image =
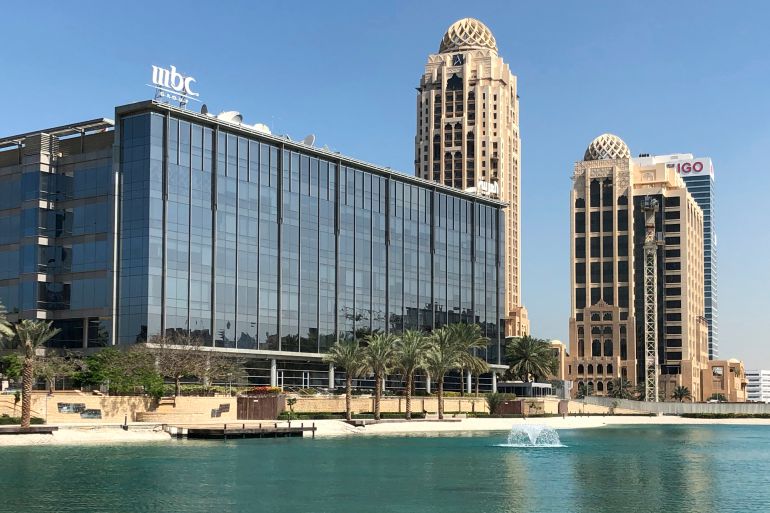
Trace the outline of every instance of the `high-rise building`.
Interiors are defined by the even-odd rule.
[[[701,399],[701,371],[707,367],[707,326],[704,315],[703,242],[703,213],[672,164],[631,158],[627,145],[615,135],[604,134],[591,141],[582,161],[575,163],[571,199],[571,258],[572,306],[570,318],[570,359],[567,375],[578,384],[572,390],[605,395],[611,390],[613,378],[624,377],[634,385],[645,382],[647,363],[647,342],[651,341],[651,350],[657,354],[656,370],[659,394],[669,398],[674,386],[687,386],[695,399]],[[644,252],[651,232],[654,257],[652,265]],[[645,291],[645,274],[655,284]]]
[[[674,166],[676,170],[683,179],[687,188],[703,211],[704,221],[704,273],[705,317],[707,321],[709,330],[709,343],[708,347],[709,359],[717,359],[719,355],[718,335],[717,272],[717,237],[715,227],[714,207],[715,203],[715,179],[713,163],[709,157],[700,157],[696,158],[690,153],[665,155],[642,155],[636,160],[650,165],[660,163]]]
[[[214,349],[238,354],[247,361],[248,381],[255,384],[334,387],[343,383],[322,357],[335,341],[362,337],[375,331],[430,330],[452,322],[478,323],[490,343],[480,354],[498,371],[502,370],[503,319],[503,203],[396,172],[245,125],[233,113],[215,116],[148,101],[116,108],[114,121],[99,119],[0,138],[0,298],[11,322],[27,318],[50,319],[61,331],[48,346],[78,349],[141,342],[154,335],[188,330]]]
[[[484,24],[472,18],[464,18],[451,25],[442,39],[438,53],[430,55],[418,88],[415,148],[415,171],[417,176],[478,195],[498,198],[507,204],[505,224],[505,309],[508,317],[506,331],[508,335],[518,336],[529,332],[529,326],[526,309],[522,306],[521,289],[521,227],[519,101],[517,90],[517,79],[499,54],[494,36]]]
[[[770,370],[748,370],[745,372],[748,383],[746,388],[747,394],[747,401],[756,402],[770,403]]]

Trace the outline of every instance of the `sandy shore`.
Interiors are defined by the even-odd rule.
[[[109,427],[77,426],[79,427],[67,427],[57,430],[52,435],[40,434],[16,435],[0,435],[0,447],[15,446],[99,444],[141,443],[169,441],[171,438],[169,434],[161,430],[153,430],[125,431],[119,428]]]
[[[355,428],[343,422],[334,420],[319,420],[314,422],[317,428],[316,436],[377,435],[406,435],[473,432],[509,431],[512,426],[521,424],[544,425],[557,429],[601,428],[607,426],[630,425],[716,425],[763,425],[770,426],[770,419],[694,419],[671,416],[648,417],[622,416],[574,416],[566,418],[554,417],[523,419],[517,418],[470,418],[452,422],[423,421],[415,422],[391,422],[376,424]]]

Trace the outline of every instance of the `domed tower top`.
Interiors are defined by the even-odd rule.
[[[441,42],[440,46],[439,53],[448,53],[462,50],[479,49],[490,49],[497,53],[497,48],[495,39],[492,33],[488,27],[478,20],[473,18],[463,18],[452,24],[447,30]]]
[[[614,134],[604,133],[593,140],[589,145],[585,152],[583,161],[603,160],[609,160],[631,158],[630,150],[623,140]]]

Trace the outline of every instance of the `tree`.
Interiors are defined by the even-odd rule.
[[[471,375],[476,377],[475,384],[475,396],[479,397],[480,375],[484,374],[490,371],[490,367],[488,363],[484,360],[478,357],[473,356],[467,364],[466,368],[470,371]]]
[[[351,421],[352,385],[352,381],[363,373],[366,368],[364,360],[363,348],[359,344],[357,340],[343,340],[335,343],[324,356],[324,361],[332,364],[336,368],[340,368],[344,370],[346,374],[346,386],[345,390],[346,402],[346,420]]]
[[[128,348],[109,347],[101,350],[85,359],[84,368],[75,374],[75,379],[82,385],[97,387],[104,384],[108,385],[110,393],[119,394],[128,394],[135,393],[139,387],[145,392],[156,397],[162,396],[163,386],[163,378],[158,372],[155,366],[155,360],[152,354],[143,348],[135,346]]]
[[[682,402],[686,399],[692,400],[692,396],[690,391],[687,387],[683,386],[676,386],[673,391],[671,398],[680,401],[678,402]]]
[[[380,415],[382,391],[383,380],[389,371],[393,368],[396,351],[396,343],[398,339],[393,334],[375,333],[364,338],[367,345],[364,350],[364,359],[367,369],[374,373],[375,385],[374,420],[380,420]]]
[[[590,382],[587,384],[580,382],[578,386],[576,397],[578,399],[584,399],[585,397],[593,395],[594,392],[593,387],[593,383]]]
[[[181,379],[188,376],[202,377],[206,372],[208,355],[201,350],[203,343],[202,338],[186,331],[173,331],[163,335],[157,335],[150,338],[146,348],[155,359],[158,371],[161,375],[173,379],[175,388],[175,397],[180,395],[181,387]]]
[[[516,338],[506,345],[506,360],[509,366],[509,372],[515,378],[525,382],[546,380],[548,376],[557,373],[558,362],[549,343],[544,340],[527,336]]]
[[[633,396],[631,383],[626,379],[622,377],[614,378],[610,383],[608,396],[612,398],[621,399],[631,399]]]
[[[54,393],[56,379],[73,375],[76,370],[75,364],[71,359],[60,356],[46,356],[38,359],[35,365],[35,375],[45,380],[48,386],[49,394]]]
[[[9,379],[16,380],[22,376],[22,359],[17,353],[11,353],[0,358],[0,373]]]
[[[433,331],[430,337],[431,344],[425,354],[425,366],[431,377],[436,380],[437,384],[438,415],[439,419],[443,419],[444,412],[443,395],[444,378],[447,373],[453,370],[461,367],[461,352],[457,343],[448,327],[443,327]]]
[[[31,398],[34,375],[35,358],[37,349],[44,346],[49,340],[58,334],[60,330],[52,327],[52,321],[48,321],[24,319],[18,322],[15,326],[16,337],[23,354],[22,387],[22,407],[21,428],[30,428],[31,412]]]
[[[411,420],[411,400],[414,384],[414,376],[417,370],[423,367],[425,352],[430,346],[430,340],[420,332],[415,330],[406,330],[397,341],[394,362],[394,367],[400,371],[403,375],[405,380],[405,395],[406,399],[405,410],[405,416],[406,420]]]
[[[474,355],[477,350],[486,348],[489,340],[481,334],[481,327],[477,324],[456,323],[447,327],[459,350],[461,377],[461,383],[464,383],[463,371],[471,371],[472,375],[477,372],[479,373],[488,372],[488,367],[485,361]],[[460,390],[464,392],[464,386]]]
[[[510,394],[499,393],[495,392],[486,395],[486,400],[489,410],[490,415],[494,415],[499,413],[500,408],[505,400],[514,400],[516,395]]]

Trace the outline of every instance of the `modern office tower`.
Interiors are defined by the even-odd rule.
[[[115,122],[101,119],[0,139],[0,297],[12,322],[22,318],[52,319],[62,332],[53,343],[59,347],[75,348],[140,342],[153,335],[188,329],[212,347],[247,357],[251,383],[299,386],[334,386],[340,379],[321,358],[336,340],[363,336],[374,331],[430,330],[452,322],[478,323],[491,342],[482,356],[500,370],[504,306],[503,285],[504,203],[399,173],[241,124],[239,116],[200,114],[151,101],[116,107]]]
[[[505,303],[508,335],[518,336],[528,333],[529,326],[526,309],[522,306],[521,289],[521,230],[519,102],[516,77],[498,53],[496,42],[490,30],[478,20],[466,17],[450,26],[442,39],[438,53],[430,55],[418,88],[415,148],[415,175],[451,187],[471,192],[480,197],[493,197],[507,203],[505,231]]]
[[[770,370],[747,370],[745,373],[747,380],[747,400],[751,402],[757,402],[770,403]]]
[[[631,158],[627,145],[617,136],[604,134],[591,141],[582,161],[575,163],[571,196],[571,271],[570,360],[567,373],[576,384],[572,391],[607,395],[614,378],[623,377],[635,385],[642,383],[649,363],[657,374],[660,394],[669,397],[675,385],[687,386],[695,398],[701,399],[701,372],[707,365],[707,325],[704,317],[703,254],[703,213],[672,165]],[[645,237],[647,222],[652,222],[657,250],[652,274],[655,293],[645,297]],[[650,328],[645,313],[646,301],[651,301],[655,315]],[[651,349],[658,359],[647,361],[646,341],[654,340]]]
[[[715,226],[715,177],[713,164],[710,158],[706,157],[695,158],[692,154],[674,154],[648,157],[649,162],[664,163],[674,165],[676,170],[684,180],[687,188],[703,211],[704,219],[704,265],[705,315],[709,328],[709,359],[717,359],[719,355],[718,333],[717,268],[717,236]]]

